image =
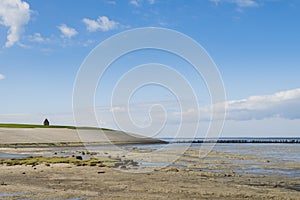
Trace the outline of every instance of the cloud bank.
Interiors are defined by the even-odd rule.
[[[300,119],[300,88],[297,89],[284,91],[276,93],[271,95],[257,96],[252,96],[246,99],[236,100],[227,102],[227,119],[232,120],[251,120],[253,119],[258,120],[268,118],[275,118],[296,119]]]
[[[126,105],[117,105],[111,108],[107,107],[98,108],[96,112],[98,117],[101,121],[105,122],[108,127],[116,127],[115,120],[112,115],[113,111],[121,121],[128,121],[128,117],[127,112],[129,111],[132,122],[139,127],[147,127],[153,124],[153,126],[160,126],[160,122],[165,121],[167,126],[174,126],[180,124],[183,118],[185,124],[206,123],[210,121],[213,114],[216,120],[221,120],[223,116],[220,112],[219,106],[225,106],[227,110],[226,118],[227,122],[238,122],[253,121],[274,120],[274,119],[291,121],[292,120],[300,120],[300,88],[297,89],[284,91],[269,95],[253,96],[243,99],[224,102],[216,105],[213,113],[212,109],[213,109],[212,105],[202,106],[197,108],[193,107],[189,107],[188,109],[181,111],[178,102],[169,102],[134,104],[128,106]],[[188,106],[190,102],[181,102],[181,105],[184,104]],[[158,107],[153,107],[153,105],[158,105]],[[159,107],[163,107],[165,109],[160,109]]]
[[[29,4],[20,0],[1,0],[0,3],[0,24],[8,28],[7,36],[7,40],[5,44],[5,47],[10,47],[14,45],[15,43],[19,41],[21,35],[24,31],[24,26],[29,23],[30,17],[30,13],[31,13]]]
[[[300,88],[296,89],[283,91],[269,95],[253,96],[244,99],[228,101],[215,105],[214,110],[212,105],[202,106],[196,108],[190,107],[188,109],[181,112],[176,102],[162,102],[161,104],[168,112],[168,119],[170,123],[178,123],[181,117],[185,117],[189,123],[194,123],[200,121],[210,121],[212,114],[216,116],[216,119],[221,119],[220,106],[226,106],[226,120],[240,121],[269,119],[278,118],[289,120],[300,119]],[[136,115],[135,119],[141,120],[148,117],[148,111],[152,104],[144,104],[142,105],[131,105],[131,111]],[[126,106],[118,106],[106,111],[107,112],[116,111],[120,114],[127,111]],[[153,112],[151,118],[161,120],[162,116],[162,112]],[[183,104],[189,104],[189,102],[180,102]],[[105,108],[102,113],[104,112]]]

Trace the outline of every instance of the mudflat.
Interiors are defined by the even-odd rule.
[[[119,161],[117,165],[107,165],[99,164],[83,166],[78,166],[73,163],[52,163],[42,162],[38,163],[9,165],[4,162],[0,167],[0,197],[5,197],[8,199],[25,198],[40,199],[82,199],[299,199],[300,193],[300,180],[291,176],[286,176],[275,174],[265,175],[238,173],[234,169],[240,165],[247,165],[247,162],[239,163],[229,161],[237,158],[242,161],[260,162],[267,167],[272,168],[293,169],[297,170],[300,166],[299,163],[291,163],[286,166],[282,163],[275,163],[271,160],[265,160],[255,156],[244,156],[221,152],[210,151],[204,159],[198,157],[200,151],[188,150],[171,166],[156,168],[145,173],[140,173],[140,168],[147,168],[147,166],[141,166],[133,162],[128,162],[129,159],[135,160],[135,155],[145,152],[150,152],[154,150],[149,148],[137,149],[133,148],[131,152],[123,155],[117,155],[111,151],[105,151],[103,154],[99,153],[99,158],[106,154],[111,159],[115,159]],[[170,150],[156,159],[161,163],[166,160],[167,155],[171,155],[176,154],[177,150]],[[6,148],[6,152],[9,152],[9,148]],[[12,152],[17,151],[11,148]],[[19,154],[23,149],[18,150]]]

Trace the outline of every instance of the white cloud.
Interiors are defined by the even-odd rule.
[[[82,45],[82,46],[86,47],[94,43],[96,41],[94,40],[89,39],[86,41],[81,43]]]
[[[82,20],[86,25],[87,29],[87,30],[91,32],[98,30],[100,25],[99,25],[97,21],[85,18]]]
[[[139,7],[143,4],[141,3],[144,3],[144,0],[130,0],[129,3],[134,6]],[[153,4],[157,1],[155,0],[147,0],[148,3],[152,5]]]
[[[136,6],[136,7],[140,6],[140,1],[136,0],[130,0],[129,4],[130,3],[132,5]]]
[[[78,32],[73,28],[69,27],[65,24],[63,24],[57,27],[61,32],[64,37],[70,38],[78,34]]]
[[[208,1],[212,2],[217,5],[222,1],[220,0],[210,0]]]
[[[124,112],[128,109],[124,106],[117,106],[113,107],[109,109],[111,113],[112,112]]]
[[[216,4],[217,6],[218,4],[223,2],[236,4],[237,6],[241,8],[242,7],[254,7],[258,6],[258,3],[254,0],[209,0],[212,2]]]
[[[49,42],[51,40],[48,38],[41,37],[43,36],[39,33],[34,33],[33,35],[29,36],[30,41],[41,43]]]
[[[19,41],[20,37],[24,30],[24,26],[29,22],[30,18],[30,7],[28,3],[24,2],[21,0],[1,0],[0,3],[0,24],[8,28],[7,40],[5,44],[5,47],[10,47],[14,45],[15,43]]]
[[[5,79],[5,76],[2,74],[0,74],[0,80]]]
[[[254,7],[258,6],[257,2],[256,2],[253,0],[231,0],[231,2],[236,4],[237,6],[242,7]]]
[[[116,5],[117,4],[116,1],[112,0],[109,0],[105,2],[108,4]]]
[[[90,20],[92,19],[85,18],[82,20],[86,25],[88,31],[93,32],[99,30],[99,29],[103,31],[107,31],[111,30],[116,29],[119,23],[109,19],[109,18],[105,16],[101,16],[96,20]]]

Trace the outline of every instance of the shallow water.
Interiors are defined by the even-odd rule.
[[[17,154],[3,153],[0,152],[0,159],[9,159],[16,158],[17,159],[29,157],[31,155],[25,154]]]
[[[274,160],[281,161],[285,161],[300,162],[300,144],[216,144],[214,148],[214,151],[218,151],[223,152],[239,154],[244,155],[256,156],[260,156]],[[202,144],[192,144],[192,149],[196,149]]]
[[[0,193],[0,198],[12,197],[16,197],[21,196],[26,194],[30,194],[27,192],[19,192],[17,193]]]
[[[233,162],[234,166],[238,168],[232,170],[236,173],[254,174],[265,175],[271,175],[273,174],[300,178],[300,144],[275,144],[271,143],[267,144],[260,144],[244,143],[240,144],[234,143],[235,144],[227,143],[218,143],[214,146],[213,151],[218,152],[229,153],[233,155],[237,155],[242,157],[253,156],[257,159],[238,159],[218,157],[207,157],[202,159],[211,160],[217,160],[226,162],[228,164],[220,164],[231,166]],[[211,144],[199,143],[192,143],[189,149],[193,150],[208,149]],[[285,167],[286,162],[294,163],[294,166],[299,166],[295,168],[297,169],[281,168],[279,167],[281,166]],[[166,145],[156,144],[154,145],[147,145],[147,149],[148,148],[158,149]],[[223,170],[213,169],[203,169],[204,171],[219,172],[223,172]],[[183,144],[178,144],[170,145],[170,148],[178,148]],[[145,146],[133,145],[132,146],[128,146],[128,148],[132,147],[137,148],[145,148]],[[151,162],[150,165],[153,166],[161,166],[161,163],[157,163]],[[207,167],[215,166],[215,164],[206,164]],[[183,166],[189,163],[181,163]]]
[[[244,160],[234,159],[225,159],[226,161],[244,164],[234,171],[237,173],[255,174],[266,175],[270,175],[274,174],[300,178],[300,169],[299,171],[300,163],[300,144],[216,144],[213,150],[218,152],[222,152],[229,153],[235,155],[250,156],[254,156],[259,159],[248,159]],[[290,169],[284,164],[288,162],[291,163],[295,166],[299,166],[295,169]],[[201,144],[192,144],[191,149],[195,150],[199,149]],[[267,160],[267,163],[258,161],[260,160]],[[282,168],[279,167],[282,166]]]
[[[262,174],[267,175],[276,174],[300,178],[300,171],[298,166],[296,169],[291,169],[284,167],[285,162],[294,163],[294,166],[300,165],[300,144],[260,144],[244,143],[242,144],[218,143],[214,146],[213,151],[218,152],[229,153],[233,155],[246,156],[254,156],[259,158],[257,159],[241,159],[217,157],[208,157],[203,159],[212,160],[221,160],[227,163],[234,163],[238,164],[238,168],[232,170],[237,173]],[[83,147],[46,147],[48,148],[28,149],[24,148],[22,154],[12,153],[7,153],[0,148],[0,159],[17,158],[22,158],[30,156],[37,156],[41,155],[46,156],[63,156],[82,155],[82,151],[87,150]],[[137,150],[142,152],[146,149],[158,150],[163,147],[166,147],[170,149],[174,149],[179,148],[186,144],[177,143],[170,145],[163,144],[131,145],[118,146],[126,151]],[[96,146],[87,148],[89,151],[102,152],[109,152],[114,150],[114,146],[106,146]],[[190,147],[191,150],[199,150],[200,148],[205,149],[209,148],[211,144],[199,143],[193,143]],[[165,162],[161,163],[151,162],[140,162],[140,166],[157,166],[159,167],[166,164]],[[184,167],[190,163],[175,163],[167,163],[171,166],[178,167]],[[92,155],[84,155],[85,159],[88,159]],[[268,163],[259,161],[261,160],[268,160]],[[209,170],[214,171],[219,169],[208,169]],[[208,163],[207,167],[211,167]],[[220,164],[224,166],[228,164]]]

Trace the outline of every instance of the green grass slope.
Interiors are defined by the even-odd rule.
[[[100,130],[113,131],[110,129],[101,128],[91,127],[83,127],[67,126],[54,125],[46,126],[42,125],[26,124],[0,124],[0,128],[56,128],[73,129],[79,129],[96,130]]]

